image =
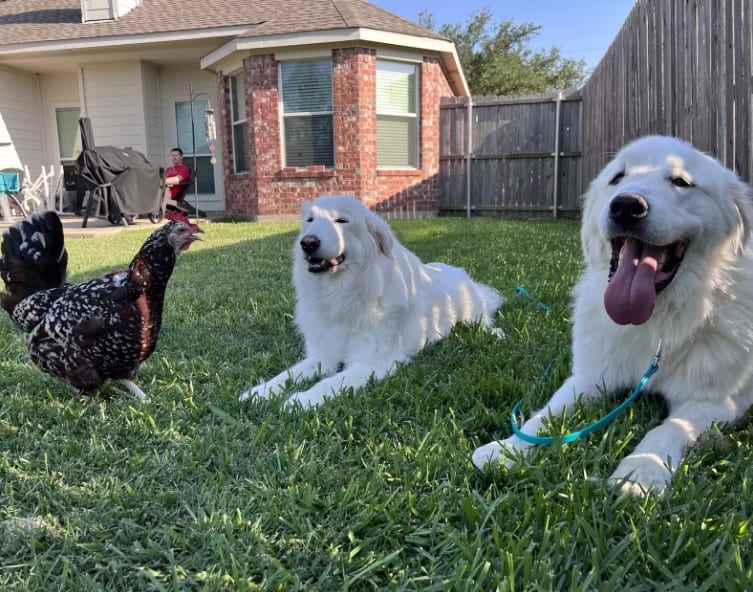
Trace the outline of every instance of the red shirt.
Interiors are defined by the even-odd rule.
[[[165,169],[165,178],[176,176],[180,176],[182,179],[181,183],[168,187],[170,193],[170,197],[174,199],[185,185],[187,185],[190,177],[190,171],[187,166],[180,164],[182,165],[171,166]]]

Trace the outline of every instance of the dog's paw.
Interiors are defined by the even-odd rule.
[[[506,338],[506,334],[504,330],[500,327],[490,327],[489,332],[490,334],[500,340],[502,340]]]
[[[286,410],[290,410],[297,408],[309,409],[321,405],[327,398],[331,398],[333,395],[331,392],[327,395],[315,388],[313,388],[306,391],[297,392],[293,393],[284,403],[283,406]]]
[[[643,453],[629,456],[622,460],[615,471],[608,479],[609,486],[620,494],[628,493],[636,497],[643,497],[649,493],[661,495],[671,480],[672,474],[658,454]]]
[[[510,438],[500,441],[494,441],[477,448],[472,455],[472,462],[478,469],[482,470],[495,464],[502,463],[504,467],[509,468],[521,459],[527,448],[519,445],[520,440],[516,438]]]
[[[274,389],[270,387],[269,383],[263,382],[244,392],[239,397],[239,402],[244,402],[253,399],[267,398],[274,394]]]

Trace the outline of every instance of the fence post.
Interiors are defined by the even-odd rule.
[[[466,210],[467,218],[470,219],[472,207],[471,202],[471,181],[472,159],[472,127],[473,123],[472,118],[472,98],[469,94],[467,105],[467,123],[466,158]]]
[[[553,219],[558,219],[559,199],[559,176],[560,154],[560,125],[561,105],[563,96],[561,91],[559,91],[556,98],[555,117],[555,137],[554,141],[553,184]]]

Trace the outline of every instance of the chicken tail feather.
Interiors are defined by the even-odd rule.
[[[68,256],[64,244],[63,226],[56,212],[50,211],[33,215],[9,228],[3,233],[0,262],[0,275],[5,285],[5,292],[0,293],[0,305],[11,315],[18,303],[27,297],[39,291],[63,286],[66,282]]]

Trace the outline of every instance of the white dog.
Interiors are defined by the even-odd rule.
[[[265,397],[281,390],[289,379],[297,381],[322,375],[327,376],[310,388],[289,397],[288,404],[296,401],[305,407],[313,406],[349,387],[361,387],[372,377],[380,379],[390,374],[399,362],[407,362],[426,345],[447,335],[456,323],[477,321],[489,327],[495,311],[503,300],[492,288],[472,281],[463,269],[438,263],[425,264],[398,242],[386,223],[352,196],[325,196],[302,205],[302,227],[295,245],[293,279],[297,299],[295,320],[305,340],[306,358],[290,369],[242,394],[241,401],[254,396]]]
[[[676,138],[649,136],[625,146],[592,183],[585,197],[581,238],[586,267],[574,291],[573,372],[547,404],[520,427],[525,434],[536,435],[549,417],[572,407],[581,396],[586,399],[598,396],[604,386],[611,393],[629,391],[642,376],[660,339],[663,343],[662,363],[647,387],[665,397],[670,412],[665,421],[648,433],[633,452],[622,460],[609,482],[638,496],[651,489],[662,492],[690,445],[715,422],[729,422],[743,415],[753,402],[753,246],[749,241],[749,224],[753,219],[750,189],[730,170]],[[503,441],[486,444],[473,452],[473,463],[480,468],[503,460],[508,466],[531,446],[515,435]]]

